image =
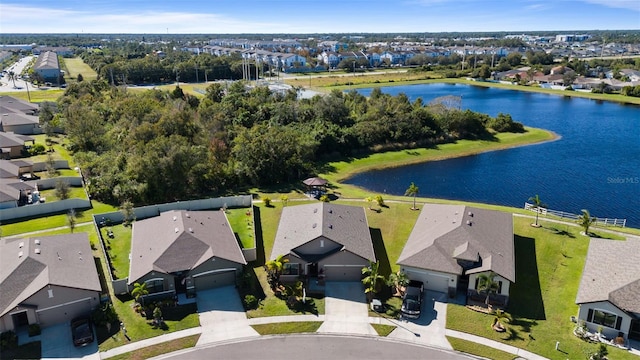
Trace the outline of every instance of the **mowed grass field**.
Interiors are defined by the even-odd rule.
[[[91,67],[89,67],[81,58],[77,57],[75,58],[63,58],[64,65],[66,69],[67,73],[65,75],[65,80],[77,80],[78,74],[82,74],[84,81],[89,81],[97,79],[98,75]]]

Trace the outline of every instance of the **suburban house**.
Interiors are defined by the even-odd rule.
[[[490,301],[493,305],[506,306],[508,302],[510,284],[515,282],[515,265],[513,223],[512,214],[460,205],[447,205],[425,204],[418,218],[397,262],[410,279],[422,281],[426,289],[447,293],[454,297],[458,289],[466,292],[468,299],[484,302],[486,296],[478,291],[478,275],[493,271],[496,275],[495,280],[499,285],[498,293],[491,295]]]
[[[19,329],[34,323],[44,327],[67,322],[78,316],[90,314],[100,303],[101,287],[87,233],[75,233],[40,237],[4,239],[0,240],[0,310],[0,332]]]
[[[8,159],[22,156],[22,151],[24,150],[26,142],[30,142],[35,145],[35,139],[29,136],[17,134],[10,132],[0,132],[0,159]]]
[[[33,68],[41,77],[47,81],[57,82],[61,73],[58,58],[55,52],[48,51],[42,53],[39,55]]]
[[[32,115],[28,115],[16,112],[11,113],[7,112],[3,112],[0,116],[0,132],[10,132],[23,135],[32,135],[40,132],[39,125],[39,117]]]
[[[162,213],[158,216],[138,221],[133,223],[128,283],[130,287],[135,283],[146,283],[149,293],[185,293],[192,296],[196,291],[235,284],[246,262],[234,233],[223,211],[197,211],[175,210]]]
[[[38,105],[10,96],[0,96],[0,110],[4,113],[21,113],[27,115],[37,115],[39,109]]]
[[[601,326],[603,335],[610,339],[620,336],[626,339],[640,340],[640,240],[634,239],[623,241],[616,241],[604,239],[592,238],[590,243],[575,303],[579,305],[578,319],[584,322],[588,329],[592,332],[597,332]]]
[[[364,208],[320,202],[306,205],[290,206],[283,209],[270,258],[272,260],[282,255],[287,259],[280,280],[285,281],[293,281],[302,276],[323,278],[327,281],[360,281],[362,277],[362,268],[368,266],[370,261],[376,261],[372,240]]]

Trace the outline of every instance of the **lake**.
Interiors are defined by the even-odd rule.
[[[420,188],[418,196],[478,202],[519,207],[537,193],[543,202],[551,209],[579,214],[581,209],[588,209],[593,217],[627,218],[627,226],[640,228],[640,106],[628,105],[585,99],[457,84],[428,84],[387,87],[381,88],[382,92],[393,95],[405,93],[412,101],[420,97],[427,103],[440,96],[453,95],[462,97],[462,107],[494,116],[501,112],[511,114],[514,120],[529,126],[548,129],[563,137],[556,141],[469,156],[358,174],[345,182],[382,193],[403,195],[412,181]],[[368,97],[372,89],[361,89],[360,93]]]

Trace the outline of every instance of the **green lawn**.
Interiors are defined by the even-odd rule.
[[[298,304],[293,309],[288,307],[286,301],[276,296],[270,288],[266,278],[266,273],[262,267],[256,267],[254,270],[261,287],[261,292],[264,296],[257,309],[247,311],[247,317],[250,318],[293,315],[304,315],[308,314],[317,315],[325,314],[325,300],[323,296],[311,294],[308,295],[305,304]],[[257,293],[256,297],[260,298]]]
[[[453,348],[454,350],[458,351],[483,357],[484,358],[496,360],[513,360],[518,358],[518,356],[513,354],[473,342],[461,339],[451,337],[447,336],[447,339]]]
[[[68,198],[71,199],[77,198],[80,199],[87,199],[87,196],[83,187],[77,187],[69,186],[69,194]],[[52,202],[61,200],[56,194],[56,189],[49,189],[45,190],[41,190],[40,193],[41,198],[45,198],[47,202]]]
[[[132,227],[117,224],[112,226],[105,226],[100,229],[102,237],[105,243],[105,247],[111,259],[114,270],[113,271],[114,279],[122,279],[128,277],[130,264],[129,257],[131,250]],[[108,234],[109,229],[113,232],[113,238],[109,238]]]
[[[6,222],[0,227],[2,230],[2,236],[8,236],[59,227],[68,226],[66,211],[64,213],[42,217],[24,219],[10,220]],[[76,210],[76,214],[77,224],[93,221],[92,215],[97,214],[114,211],[117,211],[118,209],[110,205],[95,201],[92,201],[93,208],[84,210]]]
[[[46,162],[48,159],[48,155],[51,154],[51,157],[55,160],[68,160],[69,169],[73,169],[76,165],[74,161],[72,153],[66,148],[70,144],[65,135],[56,134],[51,138],[53,151],[52,153],[47,153],[31,157],[28,159],[34,162]],[[41,134],[37,135],[33,135],[36,144],[43,144],[48,151],[46,140],[47,138],[46,134]],[[76,172],[73,176],[79,176]]]
[[[276,323],[266,324],[250,325],[261,335],[289,334],[300,333],[315,333],[322,324],[322,322],[318,321],[316,322],[292,322]]]
[[[396,326],[383,324],[370,324],[376,331],[380,337],[381,336],[385,337],[387,336],[394,330],[396,329]]]
[[[65,67],[67,72],[65,75],[65,79],[72,79],[76,81],[78,74],[82,74],[84,81],[89,81],[97,79],[97,73],[80,58],[76,57],[77,58],[62,58]]]
[[[227,209],[226,214],[231,227],[239,240],[243,248],[255,248],[253,213],[253,209],[249,208],[238,208],[236,209]]]
[[[113,360],[142,360],[184,349],[193,347],[197,344],[200,334],[197,334],[178,339],[156,344],[152,346],[146,347],[130,352],[112,357]]]
[[[151,321],[137,313],[133,309],[134,300],[127,296],[122,297],[112,296],[113,305],[118,315],[120,321],[124,323],[131,341],[137,341],[168,333],[195,327],[200,326],[199,317],[197,313],[196,304],[191,304],[181,305],[177,307],[163,309],[163,317],[168,329],[155,328],[151,325]],[[99,350],[102,352],[125,344],[128,342],[124,337],[122,332],[118,331],[117,326],[112,326],[111,333],[107,333],[106,327],[101,327],[97,328],[97,336],[99,343]]]
[[[54,102],[65,92],[61,89],[53,89],[41,90],[30,85],[29,86],[30,91],[27,93],[26,91],[4,92],[1,94],[4,96],[9,96],[27,101],[36,102],[34,103],[47,101]]]
[[[528,219],[514,218],[516,262],[516,282],[511,288],[511,296],[508,311],[514,319],[507,327],[507,333],[497,333],[490,328],[493,317],[489,315],[472,311],[463,306],[448,304],[447,328],[467,332],[522,348],[551,359],[584,358],[585,354],[596,350],[596,346],[582,341],[571,333],[575,325],[570,320],[570,316],[577,314],[578,306],[574,304],[588,247],[588,238],[579,234],[579,228],[568,227],[559,233],[550,227],[535,228],[530,226]],[[610,348],[610,358],[619,359],[635,359],[630,353],[614,348]],[[555,341],[560,341],[564,354],[555,350]]]

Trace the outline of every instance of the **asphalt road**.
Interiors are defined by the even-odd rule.
[[[388,359],[411,360],[415,359],[460,360],[478,359],[464,354],[416,345],[395,342],[380,338],[375,338],[314,334],[309,335],[268,336],[242,342],[238,342],[182,351],[161,356],[154,359],[170,359],[174,360],[183,359],[210,359],[243,360],[259,359],[264,360],[275,359],[279,360],[286,359],[321,360],[335,359],[344,360],[367,359]]]

